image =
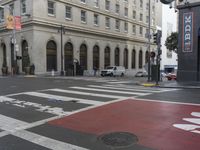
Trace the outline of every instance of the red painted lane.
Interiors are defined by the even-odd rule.
[[[58,126],[82,132],[96,134],[97,136],[99,135],[116,131],[123,131],[132,133],[138,136],[139,140],[139,144],[148,147],[155,149],[162,150],[200,150],[200,134],[190,132],[186,131],[173,127],[173,124],[188,123],[181,119],[184,118],[191,117],[191,112],[200,112],[200,106],[185,105],[169,103],[157,102],[153,102],[129,99],[127,100],[111,104],[93,109],[56,120],[49,122],[52,125]]]

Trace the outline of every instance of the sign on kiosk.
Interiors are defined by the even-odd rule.
[[[182,51],[185,52],[192,52],[193,46],[193,12],[187,12],[189,13],[184,13],[183,16],[183,36],[182,47]]]

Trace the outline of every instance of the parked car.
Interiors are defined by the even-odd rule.
[[[165,77],[169,80],[176,80],[177,78],[176,74],[174,73],[168,73]]]
[[[144,71],[140,71],[136,73],[135,76],[136,77],[147,77],[148,75],[148,73]]]
[[[101,71],[101,76],[124,76],[125,74],[125,68],[122,66],[110,66],[105,69]]]

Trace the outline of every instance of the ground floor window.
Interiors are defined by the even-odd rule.
[[[48,42],[46,47],[46,51],[47,59],[46,57],[47,65],[47,71],[53,71],[51,70],[57,71],[57,47],[56,43],[52,40]]]

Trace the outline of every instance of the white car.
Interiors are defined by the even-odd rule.
[[[125,68],[122,66],[110,66],[105,69],[101,71],[101,76],[122,76],[122,78],[125,74]]]

